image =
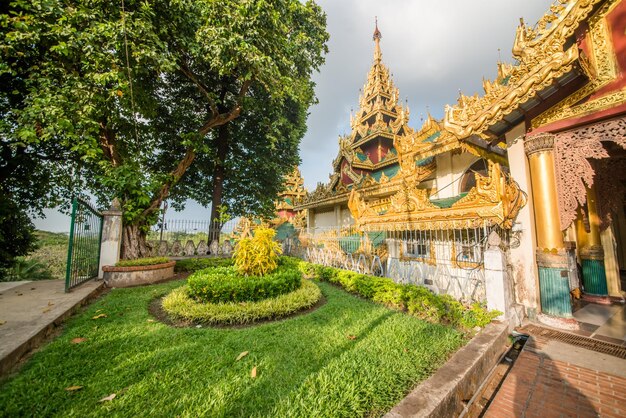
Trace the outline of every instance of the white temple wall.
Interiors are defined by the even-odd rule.
[[[354,224],[354,218],[353,218],[349,209],[346,205],[341,207],[340,222],[340,226],[343,227],[349,226]]]
[[[336,226],[336,213],[334,209],[333,209],[322,212],[316,212],[314,219],[314,228],[328,228]]]
[[[454,154],[451,152],[447,152],[436,157],[436,179],[435,183],[438,193],[432,197],[437,199],[453,197],[459,194],[460,181],[465,172],[478,158],[470,153],[464,152],[460,154]]]
[[[528,194],[526,205],[520,210],[512,229],[512,243],[509,256],[510,276],[513,281],[515,302],[523,305],[528,316],[533,318],[539,310],[539,287],[535,253],[536,239],[533,202],[528,161],[524,149],[525,124],[521,123],[506,133],[506,137],[511,178],[517,182],[521,190]]]

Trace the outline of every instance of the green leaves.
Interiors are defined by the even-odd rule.
[[[297,146],[305,130],[306,112],[314,97],[310,74],[322,64],[327,36],[323,11],[312,2],[304,4],[297,0],[233,0],[125,1],[123,12],[119,3],[106,0],[34,0],[9,2],[8,13],[0,14],[0,136],[3,148],[19,140],[38,157],[23,164],[38,165],[47,184],[30,203],[44,207],[57,202],[59,197],[88,191],[105,207],[116,196],[123,202],[125,224],[145,226],[154,221],[162,200],[166,198],[179,205],[191,197],[206,205],[210,202],[215,165],[226,164],[225,198],[234,215],[242,211],[257,213],[268,212],[281,183],[281,176],[298,163]],[[228,122],[234,141],[226,157],[217,158],[214,128]],[[244,156],[254,159],[253,166],[246,168]],[[48,158],[57,162],[51,165],[39,164]],[[32,183],[24,182],[21,189],[32,189]]]

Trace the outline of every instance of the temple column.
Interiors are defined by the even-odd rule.
[[[597,211],[597,200],[595,191],[595,187],[587,188],[587,204],[589,224],[589,230],[586,245],[580,249],[580,255],[583,272],[583,285],[585,293],[594,296],[608,296],[606,276],[606,272],[604,264],[604,251],[602,245],[600,233],[600,218]]]
[[[525,151],[529,160],[533,197],[537,244],[536,254],[539,279],[541,310],[543,314],[562,319],[571,319],[571,327],[575,327],[576,322],[572,317],[568,268],[568,262],[561,229],[558,207],[554,158],[554,142],[555,138],[553,134],[546,133],[526,138],[524,144]],[[564,324],[553,324],[559,326]]]

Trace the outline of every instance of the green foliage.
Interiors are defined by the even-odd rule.
[[[300,287],[286,293],[258,301],[211,303],[199,302],[189,296],[189,291],[185,286],[174,290],[163,299],[163,308],[175,318],[203,324],[218,325],[224,325],[247,324],[262,320],[277,319],[310,307],[316,304],[321,299],[321,292],[318,286],[309,281],[303,281]]]
[[[67,321],[61,334],[27,360],[21,370],[0,383],[0,415],[8,417],[34,416],[38,417],[97,416],[133,417],[137,416],[192,417],[367,417],[382,416],[439,367],[466,341],[463,334],[450,327],[429,323],[356,297],[328,283],[317,283],[327,301],[313,312],[259,326],[230,329],[221,327],[179,328],[163,324],[151,316],[147,308],[152,301],[184,285],[184,281],[174,281],[158,285],[112,290]],[[97,401],[112,393],[118,394],[114,401],[101,403]],[[70,393],[63,389],[76,385],[82,386],[82,390]],[[257,365],[257,379],[250,379],[250,370]],[[250,353],[239,361],[234,361],[244,350]],[[77,336],[86,340],[78,344],[70,343]],[[105,313],[107,318],[91,319]]]
[[[211,268],[195,272],[188,279],[189,296],[198,302],[211,303],[258,301],[291,292],[300,287],[302,275],[299,270],[284,266],[267,275],[246,277],[241,275],[235,267],[223,267]]]
[[[307,277],[312,277],[342,286],[346,290],[390,307],[405,310],[411,315],[433,323],[446,323],[464,329],[469,330],[475,327],[483,327],[502,314],[497,311],[488,311],[477,302],[467,307],[449,295],[436,295],[427,288],[413,285],[396,284],[391,278],[382,278],[334,268],[322,266],[302,261],[298,261],[298,268]]]
[[[190,258],[188,259],[177,260],[175,267],[175,272],[193,272],[209,268],[218,267],[228,267],[234,265],[234,260],[231,258]]]
[[[279,256],[282,252],[280,244],[273,239],[275,235],[275,229],[260,227],[255,229],[253,238],[243,238],[237,242],[233,256],[235,264],[240,274],[247,276],[262,276],[271,273],[277,268]]]
[[[18,256],[23,256],[33,251],[36,247],[36,239],[34,226],[27,213],[23,210],[13,201],[4,197],[0,190],[0,279],[6,270],[14,265]]]
[[[69,237],[67,233],[55,233],[44,231],[36,231],[37,241],[38,248],[24,258],[28,260],[34,260],[44,265],[50,272],[53,279],[65,279]]]
[[[32,281],[53,279],[54,278],[48,267],[37,260],[31,259],[27,259],[23,257],[16,258],[12,267],[6,270],[6,274],[2,277],[0,277],[0,281],[22,281],[27,280]]]
[[[0,10],[0,164],[14,162],[10,178],[18,179],[21,173],[32,173],[34,177],[22,182],[19,191],[37,190],[30,202],[39,200],[50,206],[78,191],[94,195],[102,206],[108,206],[114,196],[120,199],[124,212],[125,237],[143,241],[149,225],[156,221],[162,200],[167,198],[174,208],[181,208],[190,197],[205,205],[211,201],[217,167],[223,167],[225,195],[224,204],[252,213],[268,210],[282,182],[281,176],[298,163],[298,144],[304,133],[307,109],[315,100],[311,74],[322,65],[327,39],[324,12],[314,3],[295,0],[251,1],[126,1],[123,11],[119,3],[106,0],[33,0],[11,2]],[[215,128],[228,125],[231,141],[220,142]],[[126,244],[123,249],[124,258],[136,258],[142,254],[126,254]]]
[[[142,258],[130,260],[122,260],[117,262],[114,266],[121,267],[145,266],[153,265],[162,264],[170,262],[170,259],[167,257],[150,257],[148,258]]]

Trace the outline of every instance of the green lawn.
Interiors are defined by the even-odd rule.
[[[195,417],[199,416],[342,417],[384,414],[418,382],[426,378],[465,342],[462,334],[449,327],[434,325],[356,297],[326,283],[318,283],[328,302],[314,312],[282,321],[242,329],[173,328],[153,320],[147,310],[148,302],[183,283],[179,281],[156,286],[114,290],[87,308],[85,312],[69,321],[62,335],[33,356],[20,373],[0,386],[0,416],[138,416]],[[118,395],[111,402],[98,402],[102,398],[114,393]],[[78,337],[88,338],[84,342],[72,345],[71,340]],[[82,385],[81,391],[69,392],[64,388]],[[250,353],[237,362],[237,356],[245,351]],[[256,366],[257,378],[251,378],[251,370]],[[102,313],[108,317],[91,319]]]

